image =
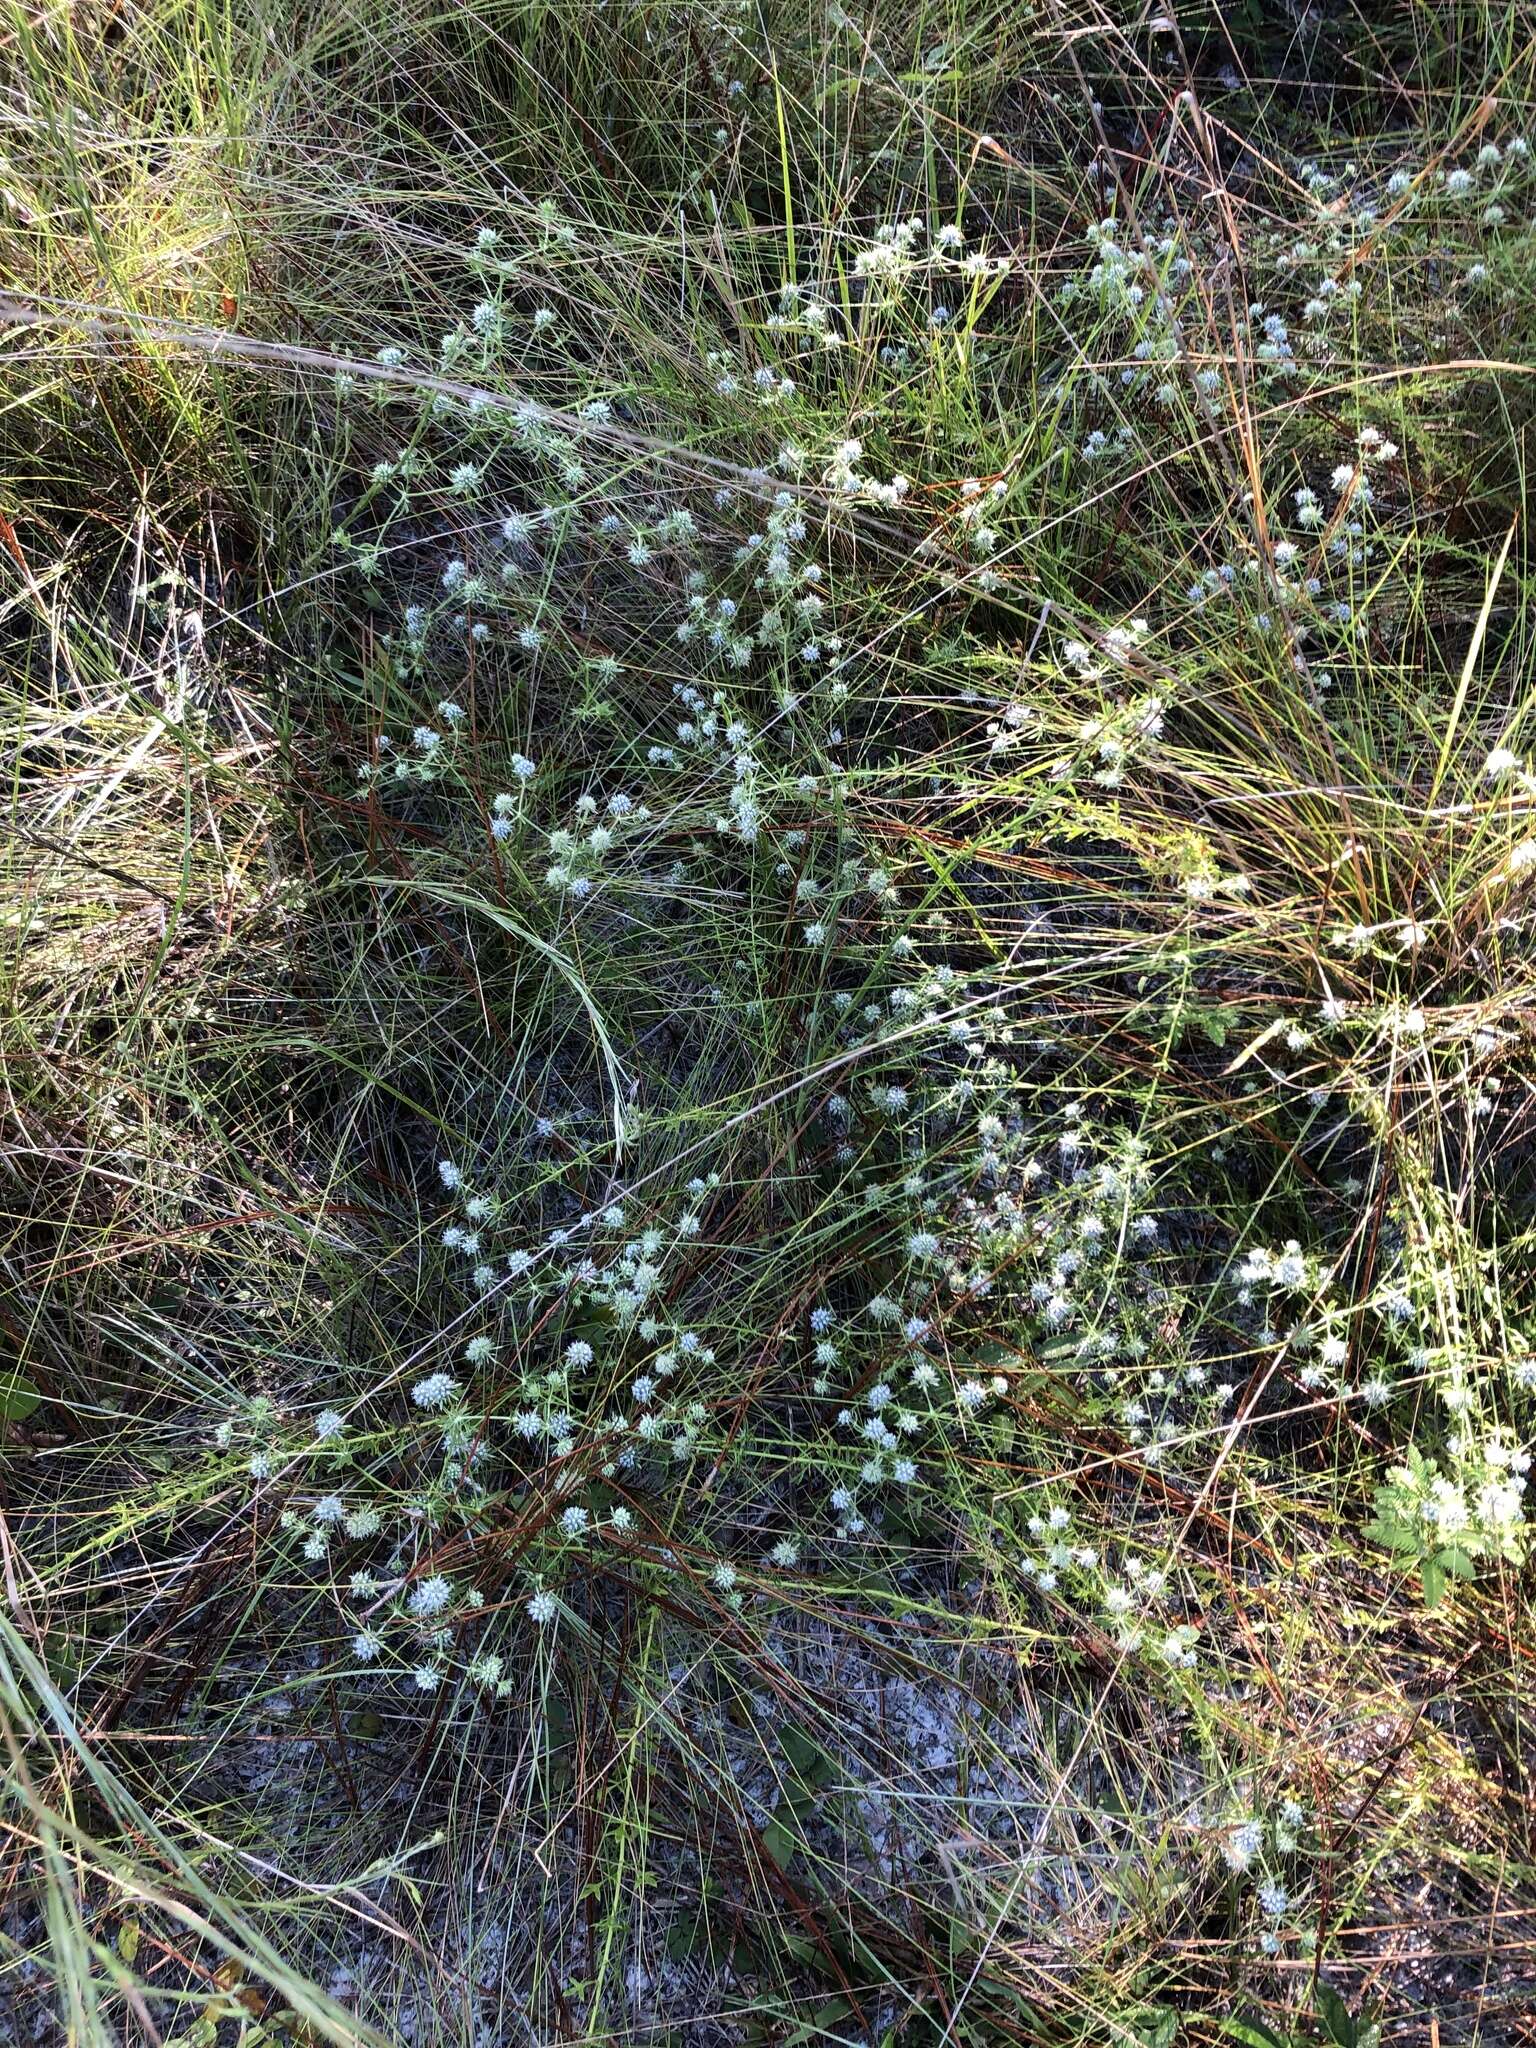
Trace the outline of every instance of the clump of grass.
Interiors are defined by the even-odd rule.
[[[1526,1277],[1532,768],[1523,426],[1532,180],[1521,78],[1497,40],[1392,46],[1393,106],[1323,89],[1348,42],[1273,52],[1237,18],[1102,30],[979,7],[821,14],[511,5],[466,18],[224,24],[168,7],[71,39],[24,21],[6,355],[7,698],[14,724],[7,970],[4,1727],[15,1778],[0,1939],[18,2039],[1032,2042],[1492,2038],[1518,2018],[1532,1935],[1523,1785],[1532,1306]]]

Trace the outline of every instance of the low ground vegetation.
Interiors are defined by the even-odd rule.
[[[5,837],[0,1690],[0,2034],[20,2042],[543,2044],[1518,2043],[1536,1987],[1528,1477],[1536,1413],[1531,1024],[1536,738],[1526,463],[1536,336],[1531,16],[1522,6],[1112,9],[502,0],[449,12],[160,5],[8,11],[0,228],[0,678],[12,740]]]

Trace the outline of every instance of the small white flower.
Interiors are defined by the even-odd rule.
[[[447,1405],[459,1393],[459,1383],[445,1372],[440,1371],[424,1377],[412,1386],[412,1399],[417,1406],[429,1410],[439,1409]]]
[[[1228,1830],[1222,1842],[1222,1853],[1230,1868],[1237,1872],[1246,1871],[1263,1843],[1263,1826],[1259,1821],[1250,1819],[1239,1823]]]
[[[413,1615],[425,1617],[439,1614],[450,1604],[452,1597],[452,1586],[447,1578],[439,1574],[421,1581],[412,1589],[408,1602],[409,1610]]]

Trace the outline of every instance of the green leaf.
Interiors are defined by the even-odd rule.
[[[809,1777],[819,1762],[825,1762],[816,1744],[802,1729],[792,1726],[786,1730],[781,1739],[781,1746],[791,1771],[798,1777]]]
[[[807,2048],[807,2044],[826,2041],[830,2035],[834,2040],[843,2038],[831,2035],[831,2030],[854,2015],[854,2006],[845,1998],[837,1998],[823,2003],[810,2018],[802,2022],[783,2038],[783,2048]]]
[[[801,1846],[800,1839],[785,1822],[775,1817],[768,1822],[762,1832],[761,1843],[765,1852],[780,1869],[785,1869]]]
[[[216,2024],[205,2014],[194,2021],[189,2028],[167,2041],[166,2048],[214,2048],[218,2037]]]
[[[980,1938],[975,1930],[962,1916],[954,1915],[948,1920],[948,1949],[950,1968],[955,1971],[976,1951]]]
[[[558,1692],[550,1692],[544,1700],[544,1727],[547,1747],[552,1752],[564,1749],[571,1744],[574,1734],[574,1723],[570,1708],[564,1696]]]
[[[1223,2034],[1247,2048],[1287,2048],[1287,2042],[1263,2022],[1227,2017],[1222,2020],[1221,2027]]]
[[[9,1374],[0,1371],[0,1422],[25,1420],[40,1404],[42,1399],[40,1391],[13,1369]]]
[[[708,1923],[704,1914],[698,1914],[676,1923],[669,1929],[664,1949],[669,1960],[678,1963],[685,1962],[708,1950]]]
[[[1316,1998],[1318,2012],[1332,2040],[1341,2048],[1359,2048],[1358,2029],[1339,1993],[1326,1983],[1319,1983]]]
[[[975,1346],[972,1363],[975,1368],[986,1367],[997,1369],[1017,1367],[1021,1359],[1020,1347],[995,1341],[989,1341]]]
[[[1179,2015],[1173,2008],[1159,2007],[1145,2010],[1135,2016],[1133,2025],[1138,2038],[1148,2048],[1172,2048],[1177,2039],[1179,2027]]]

